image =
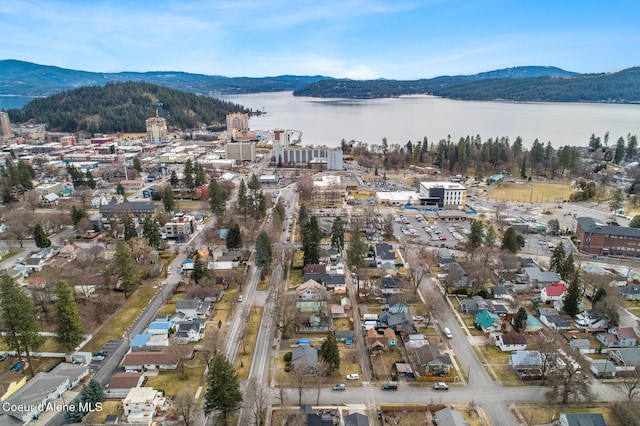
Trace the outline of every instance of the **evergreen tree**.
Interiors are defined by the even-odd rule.
[[[299,213],[298,215],[300,227],[302,227],[303,228],[306,224],[309,218],[308,210],[305,204],[301,204],[299,209]]]
[[[580,301],[582,293],[581,283],[578,272],[575,272],[571,278],[569,285],[564,297],[563,302],[563,309],[567,315],[574,317],[576,315],[580,312]]]
[[[81,423],[84,417],[87,413],[81,408],[84,407],[84,396],[82,391],[75,400],[70,405],[74,408],[66,411],[64,416],[67,423],[72,424]]]
[[[137,238],[138,236],[137,232],[136,227],[131,217],[127,217],[124,222],[124,241],[128,241],[133,238]]]
[[[550,259],[550,269],[560,275],[561,275],[563,268],[565,260],[565,252],[563,244],[558,244],[552,252]]]
[[[621,210],[622,210],[624,204],[625,194],[623,190],[622,189],[618,189],[614,191],[612,200],[609,203],[610,210],[615,213]]]
[[[174,196],[173,191],[170,185],[165,185],[163,188],[163,192],[162,199],[163,205],[166,212],[171,212],[175,210],[175,200]]]
[[[103,388],[98,381],[92,378],[82,392],[84,395],[84,401],[90,404],[93,409],[96,405],[96,404],[103,401],[105,397]]]
[[[208,271],[201,259],[199,254],[196,254],[194,262],[194,266],[191,274],[191,278],[197,283],[208,275]]]
[[[470,232],[468,236],[467,245],[467,249],[472,252],[481,246],[484,238],[484,226],[481,220],[474,220],[471,225]]]
[[[591,300],[592,306],[594,306],[600,301],[605,299],[607,295],[606,289],[603,287],[598,287],[598,288],[595,292]]]
[[[574,259],[572,251],[570,252],[563,263],[561,270],[559,274],[563,280],[567,281],[573,276],[576,271]]]
[[[490,224],[486,229],[484,235],[484,242],[485,246],[490,247],[495,247],[496,242],[498,237],[494,227]]]
[[[77,207],[74,205],[71,210],[72,222],[75,227],[83,218],[88,218],[88,215],[86,211],[80,207]]]
[[[226,211],[226,207],[227,195],[222,189],[216,180],[212,178],[209,183],[207,194],[209,199],[209,203],[211,211],[215,216],[219,217],[223,215]]]
[[[138,156],[134,156],[133,161],[132,167],[140,174],[142,173],[142,167],[140,159]]]
[[[226,242],[226,246],[227,250],[234,250],[242,248],[242,237],[240,228],[238,224],[234,222],[229,228],[227,233]]]
[[[196,187],[200,187],[206,184],[206,175],[203,167],[200,163],[196,161],[194,167],[194,186]]]
[[[249,200],[247,192],[247,188],[243,179],[242,178],[238,186],[237,199],[237,205],[245,220],[246,221],[247,214],[249,210]]]
[[[143,223],[143,238],[146,238],[148,241],[150,246],[156,250],[159,248],[160,244],[162,238],[158,223],[153,219],[147,216]]]
[[[632,219],[629,224],[629,227],[636,228],[640,228],[640,215],[635,215]]]
[[[303,227],[302,236],[303,262],[304,265],[311,264],[315,264],[319,263],[320,257],[320,249],[321,233],[319,225],[315,216],[312,216],[305,226]]]
[[[171,173],[170,178],[170,183],[171,187],[175,188],[178,186],[179,182],[179,179],[174,169]]]
[[[365,257],[367,248],[358,224],[356,224],[351,235],[348,247],[347,248],[347,266],[352,270],[356,271],[366,266]]]
[[[503,236],[502,247],[503,250],[507,250],[513,253],[515,253],[519,250],[520,246],[518,242],[518,236],[513,227],[508,227]]]
[[[92,172],[89,170],[87,170],[85,174],[85,183],[89,188],[94,189],[95,189],[96,185]]]
[[[139,279],[135,271],[132,263],[131,254],[125,242],[121,240],[117,240],[116,249],[114,259],[114,273],[120,282],[120,287],[124,292],[125,299],[136,290],[139,283]]]
[[[125,194],[125,189],[123,185],[119,182],[118,183],[116,187],[116,194],[124,196]]]
[[[526,173],[526,153],[523,158],[520,173],[521,179],[525,179],[527,178]]]
[[[32,378],[35,375],[31,358],[31,352],[36,351],[44,344],[44,338],[39,335],[39,324],[35,309],[30,299],[12,277],[8,275],[3,275],[0,279],[0,314],[3,324],[3,334],[2,339],[9,350],[18,353],[19,360],[22,364],[22,352],[26,354],[27,360]]]
[[[256,253],[255,254],[255,265],[261,268],[268,269],[272,262],[272,248],[270,239],[268,235],[265,231],[261,231],[258,235],[255,246]]]
[[[61,345],[69,352],[73,350],[77,345],[83,341],[84,335],[84,329],[75,299],[73,298],[72,289],[65,281],[58,281],[56,285],[56,300],[54,304],[54,318],[56,325],[56,338]]]
[[[205,415],[209,415],[212,411],[219,411],[223,422],[225,423],[230,415],[239,410],[242,406],[242,394],[237,373],[224,354],[217,352],[213,359],[207,377],[207,387],[203,403],[203,407]]]
[[[38,222],[34,227],[33,232],[33,236],[36,247],[41,248],[45,248],[51,246],[51,242],[48,238],[42,226]]]
[[[184,177],[184,181],[185,187],[189,189],[189,190],[193,190],[194,186],[194,174],[193,165],[190,159],[187,159],[185,162],[183,171]]]
[[[339,370],[340,366],[340,354],[337,342],[335,335],[333,331],[330,330],[322,344],[319,354],[320,358],[325,361],[328,367],[329,373]]]
[[[522,331],[526,328],[527,318],[528,320],[528,315],[525,308],[524,307],[520,307],[514,317],[513,322],[513,326],[514,328],[518,333]]]
[[[332,247],[339,251],[342,251],[345,245],[345,235],[344,224],[341,217],[337,216],[333,222],[331,230],[331,243]]]

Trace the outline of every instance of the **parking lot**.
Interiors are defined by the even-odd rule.
[[[410,211],[404,211],[394,216],[394,229],[397,236],[402,236],[410,240],[415,240],[415,242],[422,242],[435,247],[445,247],[452,248],[464,243],[466,239],[465,235],[469,234],[469,224],[465,222],[449,223],[436,223],[435,221],[426,219],[424,215],[417,211]]]

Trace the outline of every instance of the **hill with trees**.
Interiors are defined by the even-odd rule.
[[[591,74],[577,74],[550,67],[519,67],[468,76],[438,77],[439,78],[409,81],[389,80],[374,80],[364,81],[328,79],[313,83],[304,88],[293,91],[295,96],[355,98],[360,99],[392,97],[415,94],[425,94],[461,100],[505,100],[525,102],[607,102],[630,103],[640,102],[640,66],[613,73]]]
[[[92,133],[145,132],[145,119],[156,115],[156,108],[152,103],[163,102],[163,113],[169,127],[184,129],[197,128],[203,125],[222,126],[229,112],[252,112],[240,105],[217,99],[184,92],[153,84],[142,82],[126,82],[124,83],[108,83],[104,86],[88,86],[62,92],[46,98],[35,99],[20,109],[12,109],[8,111],[11,121],[18,123],[34,120],[46,124],[49,131],[74,132],[86,130]]]

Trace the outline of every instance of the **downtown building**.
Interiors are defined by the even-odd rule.
[[[420,201],[422,205],[430,205],[437,206],[441,208],[449,208],[460,209],[464,207],[466,203],[467,189],[461,184],[454,182],[420,182]]]
[[[324,170],[342,170],[344,169],[342,148],[315,147],[293,148],[285,148],[283,145],[275,144],[273,152],[273,159],[277,165],[281,163],[286,166],[311,166],[315,165]]]

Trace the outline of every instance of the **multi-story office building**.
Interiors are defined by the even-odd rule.
[[[465,187],[458,183],[446,182],[420,182],[420,195],[422,204],[431,205],[437,205],[438,207],[449,208],[462,208],[466,203],[466,197],[467,191]]]
[[[230,142],[225,145],[225,158],[235,160],[239,162],[247,161],[254,162],[256,158],[256,142],[241,142]]]
[[[578,249],[582,252],[598,255],[612,255],[617,256],[640,257],[640,229],[636,228],[606,225],[590,217],[579,217],[577,220],[577,226],[575,236]]]
[[[341,203],[345,197],[345,191],[341,183],[341,180],[339,176],[322,176],[321,180],[313,182],[312,202],[322,204],[332,204]]]
[[[172,221],[165,223],[165,231],[167,238],[174,238],[180,240],[184,240],[188,238],[196,229],[194,217],[189,215],[177,214]]]

